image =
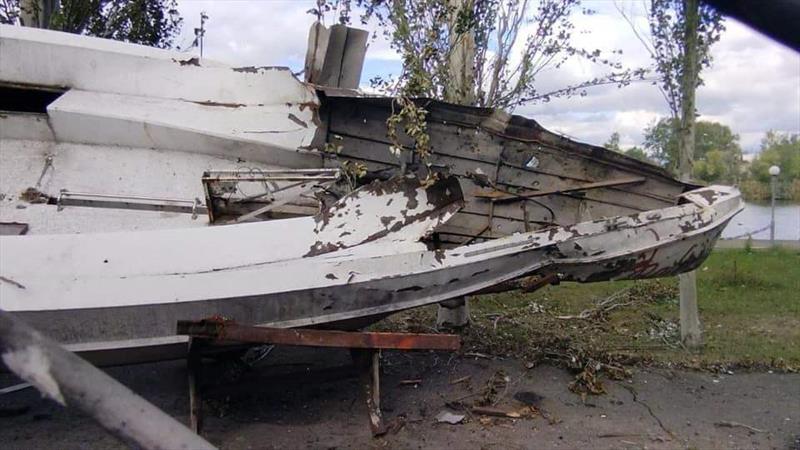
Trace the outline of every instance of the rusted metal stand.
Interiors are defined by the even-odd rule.
[[[386,427],[384,423],[380,403],[380,350],[364,349],[354,349],[352,352],[354,361],[359,370],[360,382],[364,390],[367,409],[369,414],[370,426],[373,436],[378,436],[386,433]]]
[[[456,335],[370,332],[354,332],[308,329],[284,329],[238,325],[232,322],[216,319],[199,321],[178,321],[178,334],[191,336],[188,363],[190,428],[197,433],[201,433],[202,419],[202,402],[200,384],[202,354],[212,346],[236,344],[274,344],[300,346],[343,348],[351,349],[355,365],[359,369],[360,381],[365,393],[371,431],[375,437],[384,434],[387,429],[384,423],[380,406],[380,349],[415,350],[436,350],[455,351],[460,348],[460,338]]]
[[[200,434],[202,426],[202,402],[200,385],[202,370],[202,340],[198,339],[190,338],[189,347],[189,351],[187,359],[189,398],[189,428],[195,433]]]

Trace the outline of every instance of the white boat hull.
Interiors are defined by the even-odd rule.
[[[726,223],[743,208],[737,190],[714,186],[686,194],[687,203],[665,209],[522,234],[448,250],[420,250],[417,243],[394,243],[393,252],[377,241],[325,254],[247,264],[224,265],[208,270],[187,270],[187,261],[168,268],[164,262],[148,273],[108,274],[94,270],[82,270],[80,261],[52,265],[48,272],[14,268],[13,260],[23,252],[30,258],[44,260],[73,255],[48,252],[47,248],[26,244],[27,237],[4,237],[2,243],[15,242],[3,255],[0,307],[21,317],[56,340],[66,344],[81,344],[83,352],[104,348],[125,348],[169,344],[181,345],[181,338],[172,338],[177,320],[197,320],[217,315],[245,323],[283,327],[363,325],[395,312],[468,294],[508,280],[532,274],[558,273],[562,279],[580,281],[647,278],[673,275],[694,269],[707,256]],[[196,252],[196,239],[177,241],[166,254]],[[124,250],[131,259],[152,259],[152,253],[143,248],[141,254],[126,246]],[[231,233],[242,225],[231,225]],[[45,254],[35,255],[34,248]]]

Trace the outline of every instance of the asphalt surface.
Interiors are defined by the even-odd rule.
[[[523,448],[637,448],[660,449],[689,448],[707,449],[756,448],[800,449],[800,374],[754,373],[716,374],[663,370],[636,370],[630,379],[604,382],[607,394],[582,398],[567,389],[573,375],[561,369],[545,365],[527,369],[521,361],[457,357],[442,353],[384,353],[381,403],[390,430],[384,437],[374,438],[370,432],[363,392],[346,351],[281,348],[248,372],[239,373],[231,363],[206,362],[204,374],[204,438],[225,449],[274,448],[510,449]],[[25,390],[0,396],[0,449],[58,448],[63,449],[124,448],[90,418],[41,397],[34,389]],[[188,401],[185,362],[171,362],[109,369],[110,374],[174,417],[187,421]],[[502,380],[491,397],[490,406],[508,412],[524,412],[521,418],[488,417],[470,412],[469,407],[485,398],[488,380]],[[438,423],[435,417],[445,410],[465,418],[458,424]],[[11,375],[1,374],[0,388],[19,382]],[[409,380],[421,380],[416,384],[401,384]]]

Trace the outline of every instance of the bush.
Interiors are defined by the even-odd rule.
[[[739,187],[745,200],[752,201],[766,200],[770,199],[770,185],[753,179],[749,179],[742,182]]]
[[[796,202],[800,202],[800,179],[795,179],[790,182],[787,187],[785,192],[788,199]]]

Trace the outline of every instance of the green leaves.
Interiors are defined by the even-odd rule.
[[[60,8],[51,15],[49,26],[52,29],[78,34],[83,34],[162,48],[171,48],[175,37],[179,34],[183,19],[179,15],[176,0],[61,0]]]
[[[696,124],[694,150],[695,166],[693,173],[694,177],[705,182],[718,182],[736,184],[739,179],[740,164],[742,152],[739,143],[739,136],[733,133],[729,127],[719,123],[699,120]],[[678,160],[678,119],[662,118],[655,124],[646,129],[644,147],[649,151],[651,156],[657,163],[674,172],[677,168]]]
[[[683,72],[683,65],[684,57],[683,50],[685,13],[683,0],[652,0],[648,19],[652,41],[650,50],[655,63],[656,70],[660,76],[660,88],[675,118],[681,108],[681,94],[680,83]],[[700,73],[700,69],[710,66],[711,62],[710,47],[719,40],[721,33],[725,29],[721,15],[714,8],[702,2],[699,6],[698,43],[697,49],[698,53],[697,61],[698,65],[696,73]],[[702,80],[698,75],[697,80],[697,86],[702,85]]]

